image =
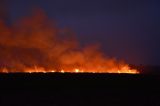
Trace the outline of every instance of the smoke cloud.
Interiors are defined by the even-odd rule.
[[[101,52],[100,51],[98,46],[90,46],[82,48],[80,47],[78,42],[77,41],[74,36],[75,36],[73,32],[67,29],[61,29],[57,27],[55,22],[51,21],[42,11],[35,11],[37,12],[33,12],[31,16],[26,17],[16,22],[9,26],[5,24],[4,20],[0,20],[0,67],[2,68],[6,68],[11,72],[21,72],[25,71],[26,68],[38,67],[42,67],[46,70],[48,70],[52,69],[58,71],[63,70],[61,69],[68,70],[72,70],[76,68],[89,71],[101,71],[101,72],[110,70],[120,70],[123,65],[123,69],[125,65],[128,69],[128,66],[123,62],[118,62],[114,59],[106,56]]]

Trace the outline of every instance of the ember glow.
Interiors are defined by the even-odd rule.
[[[20,20],[12,25],[6,25],[2,19],[0,22],[0,38],[1,36],[0,43],[0,72],[5,73],[13,73],[17,72],[32,73],[40,73],[38,72],[44,73],[53,72],[51,73],[57,72],[64,73],[68,72],[69,73],[122,73],[137,74],[140,72],[135,69],[131,69],[126,63],[122,61],[118,61],[114,58],[109,57],[105,55],[100,51],[98,46],[93,46],[81,47],[78,42],[74,37],[74,33],[66,28],[62,29],[58,28],[53,21],[50,21],[44,13],[40,11],[34,13],[29,17],[25,17],[24,19]]]

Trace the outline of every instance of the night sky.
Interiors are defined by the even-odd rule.
[[[36,7],[44,10],[49,17],[54,20],[58,23],[59,27],[67,27],[72,29],[76,34],[81,44],[83,45],[95,43],[101,43],[101,48],[107,55],[116,57],[118,59],[124,59],[126,62],[139,65],[140,64],[160,65],[160,45],[159,41],[160,37],[160,5],[159,7],[160,1],[158,0],[9,0],[6,6],[8,10],[8,15],[10,22],[12,22],[21,18],[30,13],[32,9]]]

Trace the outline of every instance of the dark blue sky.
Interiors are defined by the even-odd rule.
[[[102,48],[106,54],[125,60],[129,63],[136,64],[145,64],[160,65],[160,45],[159,41],[160,37],[160,0],[8,0],[9,14],[10,20],[14,21],[18,19],[23,16],[27,15],[31,11],[33,7],[39,7],[45,10],[50,19],[55,18],[60,27],[66,26],[72,29],[76,32],[81,44],[84,44],[98,42],[101,44]]]

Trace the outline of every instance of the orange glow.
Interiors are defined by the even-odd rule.
[[[13,73],[17,72],[32,73],[46,73],[50,72],[52,73],[56,72],[63,73],[69,72],[67,73],[122,73],[137,74],[140,72],[136,69],[132,69],[124,62],[117,60],[114,58],[107,56],[98,49],[100,48],[96,45],[90,45],[85,47],[81,47],[78,42],[75,38],[72,31],[65,29],[60,29],[55,25],[53,21],[49,20],[47,16],[43,12],[39,11],[35,13],[33,13],[31,17],[25,17],[24,19],[20,20],[12,25],[8,26],[1,19],[0,22],[0,60],[0,72],[5,73]]]
[[[69,70],[65,69],[67,70],[61,69],[60,71],[50,70],[45,70],[45,68],[39,67],[28,68],[24,69],[23,73],[56,73],[54,72],[63,73],[117,73],[122,74],[120,73],[135,74],[139,74],[139,71],[135,69],[130,69],[130,67],[126,66],[122,67],[120,69],[116,69],[116,67],[114,70],[114,68],[110,70],[90,70],[78,69],[78,68],[71,70]],[[9,73],[10,71],[6,68],[4,68],[0,70],[0,72],[5,73]],[[13,71],[15,72],[11,72],[13,73],[22,72],[20,71]]]

